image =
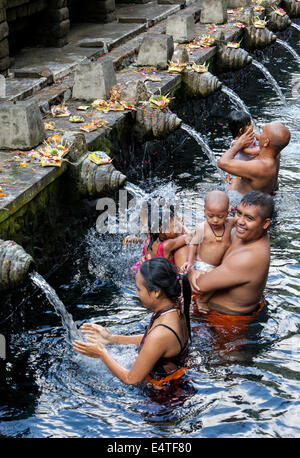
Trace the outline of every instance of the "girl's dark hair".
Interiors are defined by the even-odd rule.
[[[246,112],[242,110],[237,110],[239,111],[233,111],[229,114],[228,119],[228,124],[232,134],[233,138],[236,138],[239,134],[240,136],[240,129],[242,129],[242,133],[244,133],[245,128],[251,124],[251,116]]]
[[[184,310],[189,336],[191,339],[190,316],[191,288],[188,280],[186,276],[179,275],[175,266],[170,263],[166,258],[160,257],[156,257],[144,262],[140,268],[140,272],[143,278],[144,284],[149,292],[153,291],[162,290],[165,295],[170,299],[176,301],[183,292],[184,299]],[[181,289],[180,278],[182,281],[182,287]]]
[[[151,201],[147,201],[148,211],[148,232],[150,235],[149,243],[148,246],[150,250],[152,250],[153,244],[155,241],[159,239],[160,233],[160,232],[155,233],[153,232],[152,231],[151,208]],[[162,208],[160,205],[158,208],[159,215],[158,213],[158,229],[160,230],[163,224],[162,219]],[[174,218],[175,212],[174,206],[170,204],[170,219]]]

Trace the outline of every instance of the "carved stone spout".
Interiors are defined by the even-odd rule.
[[[205,98],[217,91],[221,89],[222,84],[217,77],[213,75],[209,72],[203,73],[196,73],[198,72],[188,70],[188,71],[183,72],[182,76],[184,84],[186,88],[188,93],[193,96],[200,96]]]
[[[266,28],[255,28],[254,26],[250,26],[245,29],[245,34],[244,43],[247,49],[260,49],[264,48],[272,43],[276,41],[276,35],[272,32]]]
[[[241,48],[231,48],[226,46],[222,46],[218,48],[216,60],[216,64],[218,71],[226,72],[227,71],[232,71],[237,70],[244,67],[252,62],[252,57],[248,53],[248,52]]]
[[[91,161],[86,157],[82,162],[78,178],[78,187],[80,194],[84,195],[95,196],[100,196],[105,195],[106,192],[113,191],[119,189],[123,185],[127,178],[127,177],[117,170],[115,168],[111,163],[107,164],[98,165]]]
[[[154,108],[148,107],[139,107],[136,112],[135,119],[136,123],[135,130],[136,135],[141,138],[152,136],[159,138],[163,138],[167,136],[178,128],[182,122],[180,118],[179,118],[168,110],[164,110],[162,111]]]
[[[269,30],[276,31],[282,31],[289,27],[291,24],[291,20],[287,14],[283,16],[278,15],[275,11],[273,11],[269,14],[268,18],[268,22],[267,26]]]
[[[30,267],[34,262],[33,258],[27,253],[25,251],[21,246],[10,240],[0,240],[0,291],[12,289],[22,284],[26,278]]]
[[[283,0],[281,5],[290,17],[295,18],[299,18],[300,16],[300,2],[296,0]]]

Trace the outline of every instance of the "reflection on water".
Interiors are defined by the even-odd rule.
[[[267,306],[249,326],[239,330],[226,341],[223,330],[213,328],[204,318],[192,317],[193,340],[190,357],[190,369],[185,378],[172,393],[156,393],[144,387],[127,387],[117,380],[100,361],[87,358],[73,352],[66,339],[66,332],[60,319],[42,294],[29,290],[23,325],[10,336],[8,357],[5,363],[1,362],[1,388],[4,395],[0,410],[0,435],[24,437],[299,437],[299,360],[300,294],[300,229],[299,102],[292,93],[294,79],[297,75],[296,61],[283,50],[270,63],[267,58],[265,64],[283,89],[289,105],[284,108],[276,95],[261,79],[250,78],[246,85],[233,88],[249,108],[256,125],[261,127],[272,120],[282,120],[292,131],[292,141],[283,153],[280,177],[280,189],[276,196],[276,213],[271,235],[272,245],[271,266],[266,290]],[[65,266],[49,281],[78,326],[88,320],[101,323],[115,333],[143,333],[150,315],[144,310],[135,294],[134,278],[130,275],[130,267],[140,256],[142,245],[134,245],[131,249],[122,247],[122,235],[103,236],[92,228],[69,264]],[[191,211],[197,198],[202,209],[205,192],[222,185],[214,167],[210,165],[199,145],[182,131],[173,135],[181,135],[181,148],[166,167],[158,169],[156,177],[134,182],[148,194],[159,186],[162,194],[182,200]],[[195,116],[210,147],[218,157],[231,141],[225,118],[232,107],[227,97],[219,100],[218,107],[208,118]],[[114,346],[108,349],[118,361],[129,368],[136,356],[136,349],[130,346]],[[21,313],[17,308],[13,310],[16,316]],[[5,334],[7,322],[0,331]],[[191,117],[183,120],[192,124]],[[197,101],[200,112],[202,103]],[[194,122],[193,128],[200,129]],[[192,222],[187,218],[186,225]]]

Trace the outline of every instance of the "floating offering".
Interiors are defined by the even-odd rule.
[[[92,132],[93,131],[97,130],[97,124],[93,123],[88,123],[84,125],[79,127],[79,129],[84,131],[88,133]]]
[[[156,82],[160,82],[162,81],[160,77],[154,76],[147,76],[144,81],[148,80],[146,81]]]
[[[52,121],[48,122],[44,122],[44,126],[45,130],[55,130],[56,128],[55,123]]]
[[[245,28],[245,25],[244,24],[239,22],[235,22],[234,25],[235,26],[241,28]]]
[[[186,46],[192,49],[202,48],[202,47],[206,48],[214,45],[215,41],[216,40],[212,37],[207,35],[203,35],[199,38],[197,38]]]
[[[89,107],[90,109],[90,105],[86,106],[82,105],[83,106],[79,106],[75,108],[80,111],[84,111],[88,110]]]
[[[267,21],[257,18],[254,18],[254,22],[253,24],[255,28],[259,28],[262,29],[266,27]]]
[[[71,116],[69,119],[70,122],[75,123],[80,123],[84,122],[84,118],[81,116]]]
[[[187,64],[188,63],[182,63],[170,62],[168,69],[168,72],[173,73],[180,73],[186,68]]]
[[[257,6],[254,7],[254,10],[258,12],[261,12],[265,10],[266,9],[262,6],[257,5]]]
[[[209,65],[203,64],[196,64],[194,63],[191,67],[191,69],[198,73],[206,73],[208,71]]]
[[[170,100],[167,96],[154,96],[154,95],[149,98],[150,106],[153,108],[162,110],[167,109],[169,104]]]
[[[71,113],[68,109],[68,108],[62,105],[56,105],[58,106],[54,106],[51,108],[51,112],[53,116],[54,117],[66,117],[71,115]]]
[[[54,135],[49,137],[45,140],[45,142],[50,143],[54,142],[59,143],[61,138],[61,136],[57,134]]]
[[[286,11],[281,8],[274,8],[274,11],[277,15],[282,16],[286,15],[287,14]]]
[[[60,144],[51,144],[51,145],[47,142],[45,142],[45,147],[39,149],[39,150],[31,152],[29,155],[32,158],[40,159],[40,163],[43,167],[48,166],[52,166],[61,167],[64,156],[69,152],[67,148]]]
[[[236,49],[240,47],[240,43],[232,42],[228,43],[227,42],[227,47]]]
[[[90,153],[88,157],[90,161],[94,162],[95,164],[100,165],[106,164],[111,162],[112,160],[105,152],[99,151],[94,152]]]

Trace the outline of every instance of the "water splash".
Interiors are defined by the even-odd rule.
[[[261,71],[274,88],[276,92],[283,104],[287,106],[287,102],[285,97],[282,92],[276,80],[275,79],[263,64],[260,63],[254,59],[253,58],[252,64]]]
[[[300,57],[294,48],[291,46],[285,41],[281,40],[277,38],[276,42],[284,47],[294,56],[298,63],[300,63]]]
[[[48,300],[54,308],[57,314],[61,319],[63,324],[66,329],[67,333],[67,340],[70,344],[71,342],[76,339],[84,340],[83,336],[78,329],[71,315],[67,311],[64,305],[57,295],[55,291],[40,274],[34,271],[29,274],[30,279],[35,285],[41,289],[46,296]]]
[[[200,134],[199,132],[198,132],[190,126],[183,123],[182,122],[181,127],[181,128],[194,138],[196,142],[200,145],[203,150],[212,164],[213,165],[215,166],[219,174],[222,181],[224,181],[225,174],[224,173],[218,166],[216,157],[214,153],[208,145]]]
[[[223,84],[221,91],[226,94],[229,98],[231,102],[232,102],[244,111],[248,113],[251,117],[251,115],[249,111],[248,108],[242,99],[231,89],[224,85]]]
[[[291,25],[293,27],[299,31],[300,31],[300,26],[297,24],[292,22]]]
[[[146,191],[142,190],[141,188],[134,184],[128,181],[126,181],[125,185],[124,183],[123,189],[124,189],[131,193],[134,197],[142,199],[147,199],[149,195]]]

